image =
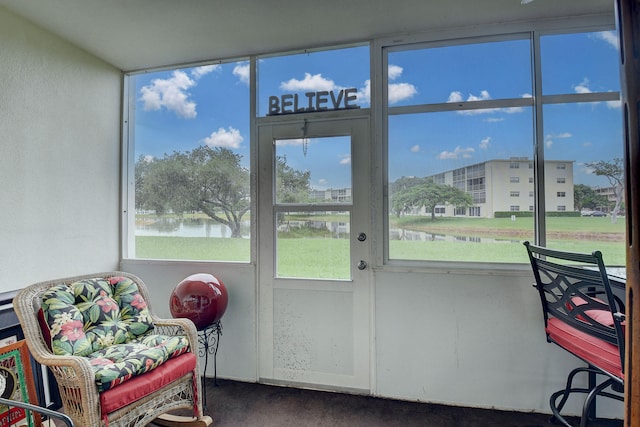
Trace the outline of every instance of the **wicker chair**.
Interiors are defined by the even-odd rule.
[[[52,280],[34,284],[23,289],[14,297],[13,305],[24,332],[26,342],[34,358],[52,371],[58,384],[64,411],[78,427],[95,427],[144,426],[151,422],[165,426],[184,425],[203,427],[212,424],[212,418],[203,415],[200,384],[198,380],[197,333],[194,324],[189,319],[160,319],[151,314],[148,289],[140,278],[123,272],[109,272]],[[133,348],[137,350],[143,346],[155,355],[163,354],[165,358],[155,359],[144,352],[125,355],[126,362],[111,357],[116,351]],[[194,417],[178,417],[166,413],[175,409],[192,409]],[[169,342],[175,343],[177,338],[183,347],[161,348]],[[84,289],[94,289],[88,297]],[[74,321],[76,329],[69,333]],[[126,374],[116,372],[126,368]]]

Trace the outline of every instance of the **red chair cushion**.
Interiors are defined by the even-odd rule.
[[[195,370],[196,364],[196,355],[193,353],[185,353],[177,357],[169,359],[163,364],[148,372],[134,377],[115,387],[101,393],[100,398],[102,414],[103,419],[109,413],[113,412],[154,392],[168,384]]]
[[[618,347],[581,331],[556,318],[550,318],[547,323],[546,331],[549,337],[556,343],[570,352],[591,364],[619,378],[624,379],[624,375],[622,371],[621,360]]]

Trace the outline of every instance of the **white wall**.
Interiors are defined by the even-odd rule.
[[[579,365],[580,361],[556,346],[546,342],[538,293],[532,286],[533,278],[527,269],[520,268],[513,271],[486,273],[460,271],[445,273],[380,271],[375,272],[375,340],[373,347],[375,395],[405,400],[441,403],[451,405],[549,413],[548,399],[551,393],[564,387],[568,372]],[[168,300],[173,288],[184,278],[196,272],[212,273],[223,281],[229,292],[229,305],[222,320],[223,334],[219,350],[217,372],[219,377],[252,382],[257,381],[257,355],[256,292],[254,266],[246,264],[219,264],[123,260],[122,269],[139,275],[152,290],[153,310],[163,316],[169,316]],[[622,417],[623,410],[621,404],[606,399],[598,402],[599,416]],[[565,412],[578,414],[581,409],[577,398],[569,401]],[[211,361],[207,371],[208,376],[214,375]]]
[[[36,281],[88,272],[115,269],[119,259],[119,214],[121,75],[118,70],[0,7],[0,239],[0,292],[16,290]]]
[[[229,300],[227,308],[221,320],[223,329],[217,359],[217,372],[219,377],[250,382],[257,381],[256,301],[255,268],[251,264],[180,262],[172,262],[132,260],[122,260],[122,270],[132,273],[140,277],[150,289],[152,311],[157,315],[164,318],[171,317],[169,306],[170,295],[178,283],[191,274],[200,273],[211,273],[223,282],[228,292]],[[213,377],[214,373],[213,357],[210,357],[206,375]]]

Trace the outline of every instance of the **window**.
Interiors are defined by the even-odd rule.
[[[620,87],[619,80],[617,34],[613,32],[561,34],[540,37],[541,55],[543,106],[542,113],[543,123],[545,170],[545,232],[547,246],[589,252],[597,249],[602,251],[605,262],[609,265],[625,265],[624,219],[593,222],[590,217],[575,216],[576,211],[591,210],[616,209],[616,202],[594,198],[597,194],[597,189],[610,186],[608,177],[595,172],[610,172],[613,179],[621,178],[621,159],[623,155],[621,110],[618,95]],[[577,49],[588,49],[589,54],[579,53],[585,51]],[[621,200],[618,209],[622,209]]]
[[[136,74],[129,77],[129,99],[132,134],[128,144],[133,147],[135,167],[135,201],[129,212],[136,213],[129,220],[128,256],[132,258],[232,261],[248,262],[250,258],[250,227],[249,223],[250,195],[249,103],[250,97],[248,81],[244,77],[248,71],[248,61],[227,63]]]
[[[594,199],[578,197],[581,183],[594,192],[596,187],[605,188],[604,177],[593,173],[599,159],[612,164],[621,157],[622,137],[619,105],[616,32],[598,33],[505,35],[502,41],[484,39],[418,44],[387,47],[382,51],[388,65],[383,96],[385,103],[388,200],[388,239],[410,232],[432,232],[463,227],[471,235],[492,236],[499,228],[501,239],[512,232],[514,243],[527,239],[563,247],[584,247],[588,252],[594,249],[578,230],[573,238],[565,238],[561,231],[594,227],[574,214],[581,204]],[[391,209],[403,186],[397,184],[409,177],[420,178],[425,189],[438,185],[464,192],[471,200],[458,198],[442,217],[432,221],[411,209],[401,212]],[[429,261],[468,261],[463,247],[469,240],[452,238],[425,242],[425,251],[413,250],[411,259]],[[524,193],[535,199],[536,191],[544,193],[541,206],[531,205],[516,223],[517,231],[504,222],[521,209],[512,199]],[[527,262],[520,249],[503,250],[501,246],[498,256],[487,257],[486,262]],[[610,244],[603,240],[597,245],[611,255],[611,264],[624,264],[622,240]],[[534,98],[533,71],[542,69],[540,95]],[[601,226],[603,235],[607,230],[623,238],[622,220],[619,225]],[[388,262],[398,259],[395,251],[403,242],[388,244]],[[533,60],[531,39],[540,41],[541,55]],[[467,224],[460,214],[465,207],[469,217],[481,217]],[[481,166],[485,170],[481,176],[472,176],[472,169]],[[540,150],[542,162],[534,163],[534,149]],[[606,152],[606,140],[621,148]],[[542,187],[536,189],[535,175],[543,177]],[[544,131],[536,135],[532,132],[540,123]],[[534,106],[540,107],[540,114],[533,115]]]

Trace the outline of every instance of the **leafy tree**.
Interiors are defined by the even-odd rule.
[[[202,146],[191,151],[176,152],[161,159],[146,160],[141,156],[136,165],[136,208],[154,209],[158,215],[170,210],[180,216],[186,211],[196,210],[203,212],[213,220],[230,228],[232,237],[241,237],[241,219],[250,209],[249,171],[240,165],[241,156],[225,148],[213,148]]]
[[[621,158],[615,158],[609,162],[601,160],[596,162],[590,162],[586,163],[586,166],[592,169],[594,174],[598,176],[603,176],[607,178],[612,189],[616,200],[614,208],[611,214],[611,219],[612,223],[616,223],[618,214],[622,203],[622,199],[624,191],[624,170],[623,163]]]
[[[310,186],[310,171],[299,171],[292,168],[287,164],[286,156],[276,157],[276,183],[277,199],[279,203],[302,203],[309,200]]]
[[[457,207],[467,207],[473,205],[473,200],[471,196],[465,192],[449,185],[436,184],[432,179],[426,178],[407,178],[403,177],[392,184],[392,197],[391,210],[398,216],[412,209],[424,207],[426,212],[430,212],[433,220],[435,220],[435,209],[437,205],[451,204]]]
[[[142,156],[137,160],[135,172],[136,209],[152,209],[159,215],[170,211],[179,216],[188,211],[196,211],[203,212],[213,220],[229,227],[231,231],[231,237],[241,237],[241,223],[243,216],[250,210],[250,194],[249,171],[240,164],[241,156],[225,148],[212,148],[204,145],[190,151],[175,152],[160,159],[148,159]],[[276,163],[278,180],[277,185],[278,201],[287,203],[304,202],[308,200],[310,187],[310,172],[303,172],[292,169],[286,162],[286,158],[278,158]]]
[[[592,209],[596,209],[598,206],[602,206],[608,203],[607,198],[599,194],[592,188],[586,185],[582,184],[575,184],[574,187],[574,205],[576,209],[580,211],[586,208]]]

